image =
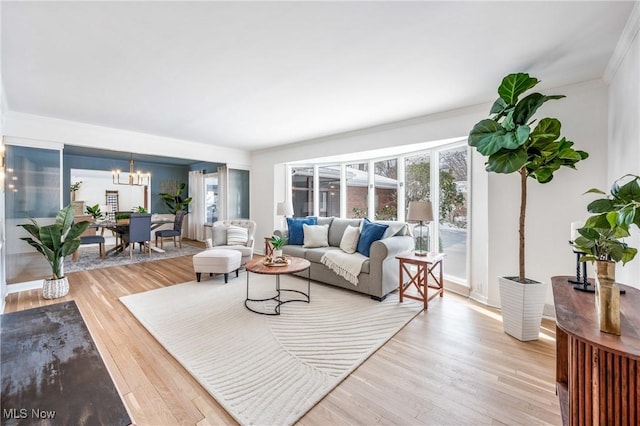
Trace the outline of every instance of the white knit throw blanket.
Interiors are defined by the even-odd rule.
[[[358,285],[358,275],[360,274],[363,263],[369,258],[357,252],[352,254],[347,253],[340,250],[332,250],[326,252],[321,259],[321,263],[326,266],[337,274],[356,286]]]

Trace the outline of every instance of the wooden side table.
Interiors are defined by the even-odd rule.
[[[428,301],[437,295],[444,296],[443,266],[444,253],[430,253],[426,256],[416,256],[413,252],[396,256],[399,261],[399,300],[402,304],[404,297],[424,302],[424,310],[428,309]],[[413,285],[417,290],[419,295],[405,294],[406,289]],[[439,290],[429,298],[428,294],[428,288],[433,288]],[[408,266],[413,265],[417,266],[417,270],[414,274]],[[404,272],[406,272],[409,279],[408,283],[404,285]],[[439,267],[439,274],[436,276],[433,271]],[[429,275],[433,278],[434,283],[429,283]]]
[[[272,256],[273,254],[274,247],[272,246],[270,242],[272,237],[264,237],[264,242],[265,246],[264,253],[265,256]]]

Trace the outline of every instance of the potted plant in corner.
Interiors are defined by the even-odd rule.
[[[634,175],[625,175],[614,182],[608,194],[598,189],[591,189],[586,193],[594,193],[607,196],[589,203],[586,210],[595,214],[589,217],[582,228],[578,229],[580,235],[574,242],[574,247],[579,251],[585,253],[580,260],[596,262],[596,305],[598,312],[598,318],[601,331],[613,334],[620,335],[621,331],[620,312],[620,290],[615,281],[615,263],[622,261],[623,265],[634,259],[638,250],[627,245],[622,239],[630,236],[629,227],[634,224],[640,228],[640,176]]]
[[[192,201],[192,197],[183,198],[183,193],[186,185],[183,181],[179,186],[175,194],[164,193],[159,193],[159,196],[162,198],[170,213],[174,214],[178,211],[182,210],[187,211],[189,203]]]
[[[21,238],[42,254],[50,265],[52,270],[52,277],[44,280],[43,287],[43,296],[46,300],[65,296],[69,291],[68,279],[63,275],[63,266],[64,258],[77,250],[80,245],[80,236],[91,223],[87,221],[73,223],[75,206],[70,204],[58,212],[54,223],[50,225],[40,226],[34,219],[30,218],[31,224],[18,224],[32,236]]]
[[[547,183],[552,180],[554,172],[564,166],[575,169],[575,163],[589,157],[586,152],[572,149],[574,143],[561,136],[561,122],[555,118],[543,118],[533,128],[534,121],[533,116],[544,103],[550,100],[561,99],[562,95],[546,96],[536,92],[526,95],[520,100],[520,96],[539,83],[538,79],[525,73],[516,73],[505,76],[498,90],[499,98],[495,101],[490,111],[491,117],[480,121],[474,126],[469,135],[468,144],[476,148],[479,153],[487,157],[486,170],[490,172],[509,174],[518,172],[520,179],[519,257],[519,274],[515,277],[499,277],[504,332],[523,341],[534,340],[538,338],[546,290],[546,284],[527,279],[525,275],[525,224],[527,193],[527,179],[532,178],[541,183]]]

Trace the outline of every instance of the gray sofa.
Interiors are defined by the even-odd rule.
[[[329,250],[341,250],[339,246],[344,232],[348,226],[360,226],[363,219],[353,219],[327,218],[319,217],[318,225],[329,224],[328,239],[329,247],[307,248],[300,245],[283,245],[283,254],[307,259],[311,263],[310,276],[312,280],[336,286],[369,295],[376,300],[383,300],[390,291],[398,289],[399,283],[399,263],[395,256],[401,253],[409,252],[414,249],[414,239],[409,234],[407,225],[401,222],[385,221],[376,222],[390,225],[382,239],[371,243],[369,259],[363,263],[357,285],[352,284],[321,263],[322,255]],[[287,230],[276,230],[273,235],[288,236]],[[305,270],[296,275],[306,277],[309,272]]]

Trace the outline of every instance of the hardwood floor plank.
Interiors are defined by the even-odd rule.
[[[561,424],[559,405],[555,393],[555,328],[552,321],[543,320],[543,336],[539,341],[522,343],[503,333],[499,312],[447,292],[443,298],[435,298],[429,304],[429,311],[421,313],[304,416],[298,424],[308,426],[322,426],[330,424],[380,425],[503,424]],[[78,306],[132,418],[137,425],[168,425],[179,424],[208,425],[237,424],[234,420],[152,336],[140,325],[119,300],[123,296],[194,280],[191,255],[169,259],[72,273],[68,274],[71,290],[67,297],[54,300],[44,300],[39,290],[10,294],[6,301],[6,313],[74,299]]]

